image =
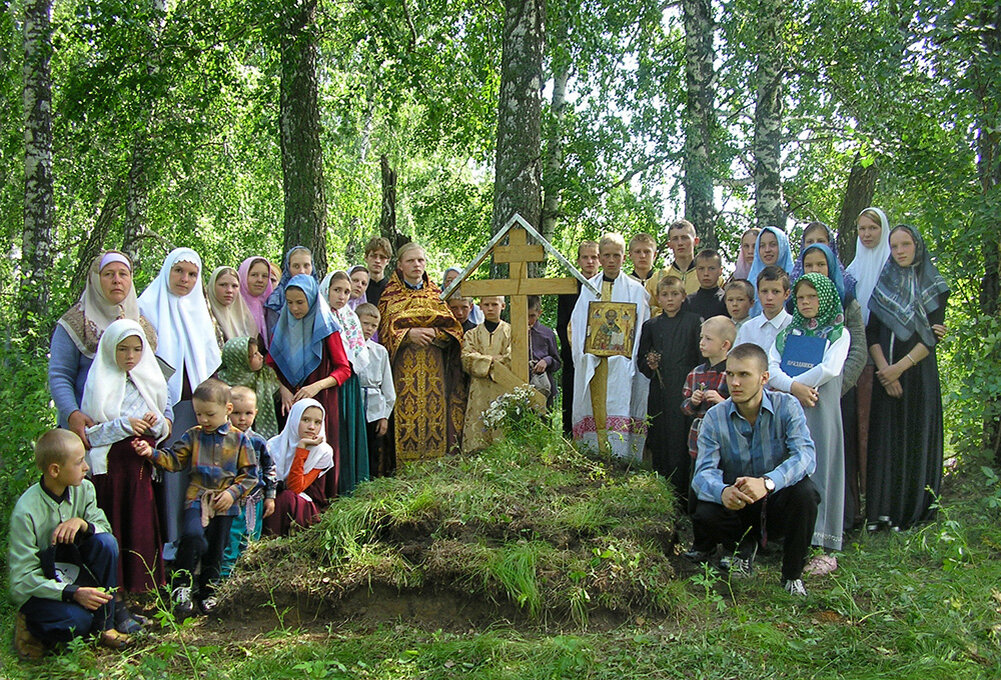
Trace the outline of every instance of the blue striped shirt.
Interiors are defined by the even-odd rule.
[[[766,476],[774,481],[776,491],[794,484],[816,470],[816,450],[807,425],[803,409],[798,400],[790,394],[765,390],[762,395],[762,404],[757,418],[753,426],[740,413],[731,398],[710,408],[703,420],[698,439],[698,455],[692,486],[701,500],[720,504],[723,489],[742,476],[757,477]]]

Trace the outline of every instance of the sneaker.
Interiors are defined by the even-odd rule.
[[[218,602],[217,598],[213,595],[202,600],[197,604],[201,612],[206,615],[210,614],[217,606]]]
[[[720,566],[722,570],[728,572],[731,578],[747,578],[752,575],[753,567],[753,555],[749,557],[742,557],[738,555],[727,555],[720,559]]]
[[[134,635],[143,632],[142,625],[123,602],[117,602],[115,610],[115,629],[122,633],[129,635]]]
[[[28,630],[25,616],[21,612],[17,612],[16,617],[14,640],[14,646],[17,654],[20,659],[26,661],[42,659],[46,651],[46,646]]]
[[[698,564],[703,564],[709,561],[712,553],[705,551],[691,550],[681,554],[684,558]]]
[[[176,619],[181,622],[195,615],[194,605],[191,598],[191,588],[182,586],[174,589],[171,596],[173,604],[173,612]]]
[[[132,641],[131,636],[124,634],[113,628],[100,633],[99,644],[104,647],[114,650],[119,651],[125,650],[131,645]]]
[[[786,580],[783,586],[784,590],[791,595],[804,597],[808,594],[802,579],[789,579],[791,580]]]

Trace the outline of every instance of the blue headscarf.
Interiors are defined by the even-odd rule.
[[[855,290],[856,282],[853,276],[847,272],[845,266],[841,263],[837,248],[836,235],[828,225],[822,222],[812,222],[804,230],[800,243],[800,253],[790,274],[790,280],[793,285],[804,273],[803,259],[809,247],[805,242],[807,234],[818,227],[822,227],[826,231],[828,243],[826,245],[832,254],[844,286],[838,286],[839,295],[843,305],[855,297]],[[826,253],[828,260],[828,266],[829,272],[833,272],[835,268],[831,261],[831,256]],[[828,277],[838,285],[838,281],[833,274]]]
[[[327,337],[341,329],[325,305],[319,303],[319,290],[317,282],[312,276],[301,274],[293,277],[288,281],[287,288],[297,288],[304,293],[309,306],[307,314],[301,319],[296,319],[289,311],[286,304],[282,307],[269,350],[271,356],[280,372],[290,384],[300,387],[305,380],[320,364],[323,354],[323,345]]]
[[[290,259],[293,253],[299,250],[304,250],[310,253],[312,259],[311,251],[304,246],[294,246],[284,256],[282,267],[282,275],[279,282],[265,303],[265,307],[277,312],[281,311],[285,303],[285,290],[292,277],[290,270]],[[311,276],[319,284],[320,278],[314,266]]]
[[[758,275],[767,266],[760,258],[760,245],[761,237],[766,233],[772,233],[778,241],[779,251],[775,264],[787,273],[792,271],[794,263],[789,244],[788,238],[784,231],[774,226],[766,226],[758,233],[755,245],[754,258],[747,278],[756,288]],[[748,314],[752,317],[762,313],[760,301],[756,299],[754,305]]]
[[[790,278],[792,287],[803,275],[803,262],[806,254],[812,250],[818,250],[823,253],[827,262],[828,272],[828,277],[834,284],[843,307],[855,298],[855,282],[854,278],[846,274],[833,249],[824,244],[817,243],[807,246],[801,253],[792,276]],[[791,296],[786,305],[787,309],[791,314],[795,306],[795,301]]]

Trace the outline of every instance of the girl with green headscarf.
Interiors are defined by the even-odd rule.
[[[811,478],[822,495],[812,543],[829,550],[840,550],[842,546],[843,519],[845,496],[844,448],[840,401],[842,373],[850,346],[850,335],[844,327],[844,314],[837,288],[830,278],[818,273],[809,273],[799,278],[792,293],[796,303],[792,321],[778,336],[769,353],[770,388],[792,393],[803,405],[807,423],[816,446],[817,466]],[[820,555],[808,565],[806,573],[826,573],[836,568],[837,564],[833,556]]]

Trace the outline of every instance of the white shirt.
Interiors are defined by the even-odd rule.
[[[763,313],[746,320],[740,327],[733,346],[745,343],[757,344],[767,353],[771,348],[779,332],[791,323],[793,317],[783,307],[775,317],[768,320]]]
[[[369,355],[369,362],[357,373],[365,402],[366,416],[367,422],[375,422],[382,418],[388,418],[391,413],[396,401],[396,395],[388,352],[384,346],[369,339],[366,344],[364,349]]]

